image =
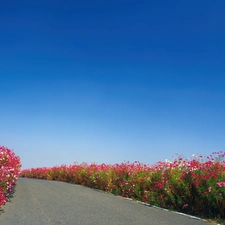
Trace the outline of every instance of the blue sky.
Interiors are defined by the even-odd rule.
[[[149,164],[170,159],[176,153],[189,157],[193,154],[208,155],[215,151],[225,151],[225,29],[225,1],[150,1],[115,0],[111,1],[49,1],[20,1],[10,0],[0,4],[0,87],[1,119],[0,144],[12,149],[21,157],[23,168],[38,167],[87,162],[106,163],[120,163],[126,161],[138,161]]]

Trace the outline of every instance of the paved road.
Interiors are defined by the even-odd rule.
[[[62,182],[41,180],[33,179],[19,178],[15,190],[15,192],[10,202],[3,206],[0,215],[0,224],[3,225],[84,225],[165,225],[207,225],[208,223],[171,212],[140,204],[136,202],[127,200],[123,198],[95,190],[89,188]]]

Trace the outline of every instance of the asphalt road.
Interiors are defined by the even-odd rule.
[[[12,198],[0,211],[0,225],[78,225],[76,224],[84,225],[147,225],[207,225],[209,223],[182,215],[177,214],[173,212],[165,211],[161,209],[148,206],[113,195],[85,187],[62,182],[33,179],[19,178]]]

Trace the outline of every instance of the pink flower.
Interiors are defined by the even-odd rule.
[[[225,187],[225,182],[217,182],[217,185],[220,187]]]

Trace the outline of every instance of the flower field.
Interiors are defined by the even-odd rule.
[[[5,204],[10,193],[13,189],[13,187],[18,179],[21,166],[20,159],[18,156],[15,156],[14,152],[11,150],[3,146],[0,146],[0,207]]]
[[[94,163],[90,164],[83,163],[81,164],[63,165],[50,168],[34,168],[21,171],[20,176],[23,177],[62,181],[86,186],[137,200],[161,207],[201,217],[203,218],[216,220],[224,223],[225,213],[225,152],[214,152],[209,156],[205,157],[201,156],[194,156],[188,160],[180,156],[176,157],[173,162],[168,161],[162,162],[158,162],[154,165],[147,165],[136,162],[132,163],[126,162],[126,163],[110,165],[102,164],[99,165]]]

